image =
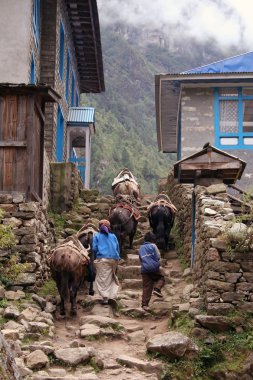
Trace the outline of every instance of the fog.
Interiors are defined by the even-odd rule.
[[[221,48],[224,47],[236,46],[238,49],[253,50],[253,0],[155,0],[98,0],[99,15],[101,25],[111,25],[117,22],[132,26],[144,27],[151,30],[156,29],[168,34],[172,38],[182,36],[194,37],[201,42],[211,38],[215,39]]]

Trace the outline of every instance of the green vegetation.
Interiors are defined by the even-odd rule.
[[[6,225],[0,224],[0,249],[9,249],[15,245],[15,237],[12,229],[12,225]],[[0,208],[0,222],[4,215],[3,209],[2,211]]]
[[[50,280],[45,281],[40,289],[39,288],[38,295],[42,297],[46,297],[48,295],[56,296],[58,293],[56,284],[54,280],[52,279],[48,279]]]
[[[49,217],[53,220],[54,225],[54,229],[56,237],[59,238],[63,229],[64,229],[65,225],[65,220],[62,216],[62,215],[52,212],[50,212],[48,213]]]
[[[198,346],[200,351],[197,357],[191,360],[183,359],[179,359],[172,361],[162,355],[157,354],[152,356],[159,358],[166,363],[166,366],[163,379],[170,379],[169,375],[176,380],[192,379],[197,380],[210,380],[212,378],[212,373],[216,373],[218,371],[224,372],[229,371],[238,373],[242,370],[246,357],[253,351],[253,333],[252,316],[245,314],[239,313],[230,316],[231,320],[234,320],[236,325],[240,318],[240,324],[243,325],[244,330],[240,333],[233,331],[214,334],[210,332],[209,335],[212,339],[213,343],[206,344],[202,341],[195,339],[193,339]],[[174,330],[179,331],[185,335],[190,336],[193,327],[193,323],[188,316],[180,316],[175,322],[173,326]]]

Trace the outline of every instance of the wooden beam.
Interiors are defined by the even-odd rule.
[[[6,141],[0,141],[0,147],[8,147],[25,148],[27,146],[27,142],[25,141],[12,141],[8,140]]]

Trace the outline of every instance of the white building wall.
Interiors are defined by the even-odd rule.
[[[32,8],[33,4],[32,0],[0,0],[0,78],[0,82],[5,83],[7,82],[12,83],[29,83],[30,50],[30,43]]]

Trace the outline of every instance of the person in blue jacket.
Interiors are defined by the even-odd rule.
[[[139,256],[141,264],[141,271],[143,287],[142,300],[142,308],[145,310],[149,310],[148,306],[151,298],[152,292],[157,296],[162,298],[161,290],[165,283],[164,277],[160,268],[160,253],[155,243],[156,238],[153,232],[149,232],[144,235],[144,244],[140,246],[139,252]]]
[[[116,273],[118,263],[120,259],[119,250],[119,244],[116,235],[111,232],[110,225],[110,221],[104,219],[99,222],[99,232],[94,236],[92,245],[92,249],[96,258],[94,262],[96,270],[96,275],[94,287],[95,289],[102,298],[102,304],[107,305],[109,299],[115,299],[119,286],[119,282]]]

